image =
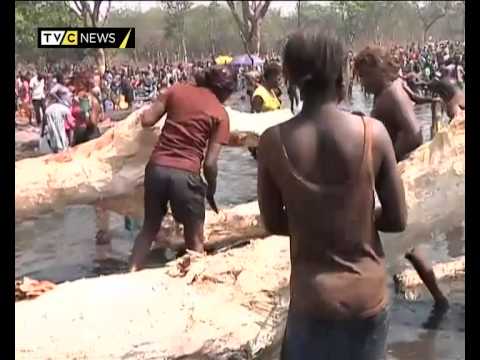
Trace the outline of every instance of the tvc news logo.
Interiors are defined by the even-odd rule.
[[[62,48],[66,47],[85,48],[135,48],[135,28],[38,28],[38,48]]]

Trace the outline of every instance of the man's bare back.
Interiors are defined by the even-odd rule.
[[[370,116],[379,119],[383,122],[391,138],[394,145],[396,156],[399,161],[403,159],[412,151],[422,144],[422,136],[421,129],[414,112],[414,104],[404,89],[403,84],[401,79],[397,79],[374,99],[374,106]]]

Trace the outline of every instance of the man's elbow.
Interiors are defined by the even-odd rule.
[[[423,137],[421,131],[416,132],[418,133],[413,134],[410,136],[410,140],[408,143],[408,147],[407,152],[409,153],[415,150],[423,144]]]

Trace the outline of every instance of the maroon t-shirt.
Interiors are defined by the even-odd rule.
[[[156,165],[170,167],[199,173],[208,141],[213,141],[224,145],[228,144],[229,136],[229,117],[223,106],[218,99],[209,89],[188,84],[177,84],[168,89],[165,96],[167,118],[157,144],[152,152],[151,161]]]

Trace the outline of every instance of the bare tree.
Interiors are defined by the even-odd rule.
[[[253,54],[251,53],[259,54],[260,48],[261,32],[260,32],[262,21],[268,10],[271,1],[241,1],[239,5],[237,1],[226,1],[229,7],[236,23],[238,27],[241,39],[247,54]],[[237,10],[240,6],[241,10],[241,18]]]
[[[300,0],[297,0],[296,4],[297,22],[297,28],[300,28],[301,24],[302,7],[303,7],[302,5],[304,2]]]
[[[104,25],[110,12],[111,6],[111,0],[103,1],[93,1],[93,9],[91,5],[91,1],[86,1],[82,0],[80,1],[66,1],[70,9],[82,22],[85,27],[95,27]],[[95,59],[97,68],[102,75],[104,74],[106,66],[106,59],[104,49],[101,48],[96,50]],[[103,4],[106,4],[105,10],[102,15],[101,8]]]
[[[424,44],[427,40],[428,32],[435,23],[442,18],[446,16],[451,8],[452,8],[453,2],[449,1],[427,1],[423,2],[413,1],[417,14],[420,19],[422,23],[423,29],[423,38]]]
[[[208,7],[209,15],[208,25],[208,29],[210,44],[210,50],[211,54],[216,55],[216,40],[214,35],[216,31],[216,15],[220,5],[219,6],[218,1],[211,1]]]
[[[183,52],[183,62],[188,62],[185,35],[185,16],[189,9],[190,10],[193,5],[193,3],[189,1],[161,1],[162,8],[166,11],[168,15],[167,22],[167,26],[166,33],[172,37],[179,37],[179,38]]]

